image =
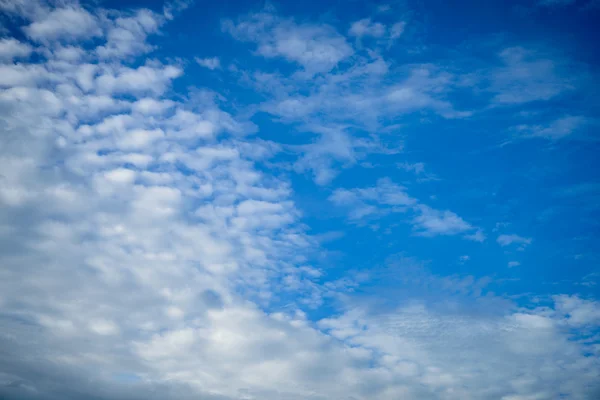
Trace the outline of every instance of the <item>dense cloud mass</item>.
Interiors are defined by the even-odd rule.
[[[403,141],[391,138],[388,129],[418,111],[448,122],[483,112],[452,101],[452,93],[465,85],[464,76],[429,63],[396,65],[382,54],[406,34],[407,22],[381,23],[369,18],[355,20],[344,31],[331,24],[283,16],[273,7],[214,21],[216,31],[247,51],[238,57],[255,57],[266,63],[286,63],[281,70],[230,65],[218,55],[157,53],[154,38],[164,34],[183,12],[200,6],[178,1],[159,9],[110,10],[69,1],[56,2],[0,0],[0,9],[7,28],[1,31],[0,51],[0,397],[8,399],[354,399],[482,399],[525,400],[562,398],[588,400],[600,397],[600,304],[592,297],[556,290],[550,295],[501,294],[488,290],[489,278],[433,273],[427,263],[405,255],[390,257],[365,272],[349,264],[343,274],[328,273],[323,260],[329,241],[305,220],[292,183],[298,176],[325,193],[323,204],[334,208],[348,229],[375,229],[390,217],[416,241],[443,240],[454,237],[470,246],[494,246],[518,255],[537,241],[501,225],[493,230],[477,219],[464,217],[399,181],[381,175],[366,184],[347,181],[331,186],[343,171],[369,166],[369,157],[396,157],[403,152]],[[468,77],[487,98],[486,108],[543,101],[577,89],[577,82],[561,78],[562,66],[533,51],[514,47],[502,50],[490,68],[478,70]],[[538,140],[557,142],[589,123],[589,117],[573,114],[545,123],[515,124],[513,141]],[[259,100],[235,105],[228,90],[193,83],[192,67],[211,73],[229,74],[227,79],[256,94]],[[265,115],[311,139],[297,144],[262,135],[267,130],[254,115]],[[418,182],[438,180],[422,163],[403,163],[396,166]],[[183,89],[175,83],[188,78]],[[371,39],[374,50],[364,50]]]

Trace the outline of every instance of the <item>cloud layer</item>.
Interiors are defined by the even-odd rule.
[[[279,15],[274,7],[220,21],[223,36],[246,45],[247,54],[267,64],[284,62],[291,71],[243,69],[227,64],[222,56],[158,57],[154,40],[189,3],[169,3],[161,13],[145,9],[127,11],[85,8],[74,2],[0,2],[0,10],[21,25],[0,41],[0,164],[0,396],[10,399],[369,399],[592,399],[598,397],[600,303],[575,293],[542,295],[522,301],[489,288],[491,279],[464,274],[440,275],[412,258],[390,259],[384,266],[354,273],[352,265],[338,277],[323,266],[324,244],[305,221],[292,181],[306,174],[313,189],[341,211],[349,229],[359,229],[391,215],[400,216],[414,238],[425,241],[457,236],[472,245],[524,250],[538,243],[503,226],[495,240],[486,241],[485,227],[444,206],[433,206],[433,199],[395,178],[380,177],[367,184],[348,182],[331,187],[342,171],[402,153],[403,141],[388,135],[411,118],[459,120],[484,112],[453,101],[453,93],[465,83],[460,73],[429,63],[398,65],[381,54],[405,36],[405,21],[378,22],[371,18],[356,20],[345,31],[327,23],[305,22]],[[558,78],[555,64],[519,47],[500,52],[500,65],[475,73],[492,109],[551,99],[573,89],[572,84]],[[251,89],[262,99],[239,107],[216,87],[196,87],[188,91],[176,89],[178,80],[193,77],[193,67],[208,73],[227,73],[243,90]],[[585,120],[567,116],[549,124],[520,124],[528,136],[554,140],[568,135]],[[296,142],[268,138],[256,115],[266,116],[302,137]],[[393,160],[398,169],[421,177],[425,163]],[[367,40],[374,40],[374,50],[365,51]]]

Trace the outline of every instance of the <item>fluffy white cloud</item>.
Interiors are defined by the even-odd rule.
[[[138,55],[147,52],[153,48],[146,42],[146,38],[150,35],[157,32],[159,27],[163,21],[160,16],[146,9],[142,9],[131,15],[123,15],[118,17],[109,25],[106,37],[106,44],[99,46],[96,50],[97,55],[102,58],[107,59],[114,57],[121,58],[126,58]]]
[[[178,66],[152,64],[135,68],[120,62],[80,64],[77,57],[62,57],[66,63],[58,76],[51,73],[51,60],[9,68],[3,76],[4,91],[0,99],[5,142],[0,157],[5,168],[0,185],[2,248],[3,269],[0,302],[3,312],[2,347],[9,346],[20,351],[1,361],[2,394],[15,393],[35,396],[56,390],[33,378],[35,365],[19,364],[18,354],[37,352],[39,366],[57,365],[43,374],[74,378],[74,387],[91,377],[102,382],[102,391],[120,390],[114,376],[126,375],[145,385],[170,381],[197,388],[186,392],[229,390],[235,397],[244,386],[227,387],[224,375],[208,389],[199,389],[200,380],[192,380],[188,368],[157,371],[154,363],[158,353],[153,347],[162,335],[183,348],[186,343],[202,339],[196,333],[191,340],[184,335],[198,330],[197,322],[215,317],[214,333],[206,337],[215,343],[213,357],[222,351],[220,335],[229,333],[219,316],[246,315],[260,327],[271,319],[234,293],[240,288],[251,298],[267,300],[273,281],[283,270],[291,274],[311,240],[296,223],[297,215],[286,183],[263,175],[253,164],[272,152],[266,143],[247,141],[213,142],[214,134],[247,132],[246,126],[211,104],[196,104],[198,111],[191,111],[182,103],[161,96],[182,71]],[[304,291],[318,274],[306,275],[294,290]],[[21,332],[21,320],[40,328],[35,332]],[[65,398],[71,396],[66,385],[56,395]],[[37,293],[23,304],[21,293]],[[190,147],[188,139],[204,138]],[[120,57],[129,57],[131,51],[120,51]],[[148,19],[146,31],[154,29]],[[262,384],[255,380],[253,391]],[[181,173],[186,168],[195,174]]]
[[[32,46],[26,43],[19,42],[18,40],[11,38],[7,38],[0,40],[0,61],[6,62],[10,62],[17,58],[24,58],[30,55],[32,51]]]
[[[43,17],[35,20],[29,25],[24,28],[25,33],[32,39],[39,42],[58,40],[75,41],[101,35],[102,32],[100,28],[98,19],[83,8],[77,7],[64,7],[53,10]]]
[[[552,297],[555,303],[555,310],[561,317],[565,319],[568,325],[576,327],[586,326],[589,327],[600,326],[600,305],[597,301],[582,299],[577,296],[560,295]]]
[[[137,68],[122,67],[115,70],[107,69],[96,77],[94,83],[97,88],[97,92],[103,94],[121,94],[126,93],[135,95],[152,94],[161,94],[167,89],[170,84],[171,80],[180,76],[184,72],[180,67],[173,65],[165,66],[141,66]]]

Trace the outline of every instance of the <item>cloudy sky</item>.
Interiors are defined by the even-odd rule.
[[[0,0],[0,398],[14,400],[171,400],[470,400],[594,400],[600,398],[600,101],[599,2],[595,0],[443,1],[204,1]]]

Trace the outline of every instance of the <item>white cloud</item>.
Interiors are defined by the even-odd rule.
[[[406,24],[405,22],[398,22],[389,27],[382,23],[373,21],[369,18],[366,18],[353,22],[347,34],[350,36],[356,37],[359,42],[362,37],[372,37],[376,39],[383,39],[387,40],[389,46],[403,34]]]
[[[32,46],[26,43],[23,43],[15,39],[11,38],[7,38],[0,40],[0,61],[5,62],[11,62],[17,58],[26,58],[31,54],[32,50]]]
[[[7,88],[12,88],[16,86],[19,88],[13,91],[13,93],[23,92],[21,88],[34,86],[41,82],[48,80],[52,80],[56,77],[54,74],[36,65],[27,65],[27,66],[19,64],[15,65],[11,64],[0,64],[0,87]]]
[[[469,240],[475,241],[476,242],[480,242],[480,243],[485,241],[487,237],[482,229],[477,229],[477,231],[472,234],[465,235],[464,237]]]
[[[272,279],[282,271],[292,274],[310,240],[296,222],[297,216],[286,182],[266,176],[253,165],[276,148],[254,141],[196,142],[190,148],[188,139],[209,138],[222,131],[248,133],[247,126],[213,105],[187,98],[186,103],[162,97],[173,79],[183,73],[178,66],[153,64],[132,68],[114,60],[92,64],[77,64],[79,57],[69,57],[63,74],[52,76],[45,61],[13,68],[3,74],[5,90],[0,97],[4,136],[9,139],[0,151],[4,171],[0,185],[2,243],[20,243],[10,253],[2,252],[3,269],[0,300],[4,310],[30,322],[38,328],[18,336],[14,351],[0,363],[0,371],[11,371],[9,383],[15,379],[39,394],[58,389],[62,398],[69,398],[68,387],[52,389],[34,377],[36,367],[46,376],[73,376],[72,385],[82,388],[90,377],[101,381],[96,395],[112,399],[120,389],[110,376],[124,371],[169,386],[199,384],[189,376],[193,364],[177,361],[182,368],[171,368],[169,359],[157,370],[151,360],[159,353],[151,347],[161,335],[183,347],[193,344],[185,333],[197,330],[195,322],[208,317],[207,309],[224,315],[249,314],[258,328],[271,320],[234,294],[239,284],[251,299],[268,292]],[[226,369],[212,374],[222,382],[212,381],[210,389],[186,389],[190,396],[209,390],[224,390],[236,395],[247,382],[235,387],[225,384]],[[203,357],[220,358],[222,334],[231,334],[220,319],[215,319],[213,349]],[[316,268],[292,289],[311,295],[310,282],[321,275]],[[37,365],[19,363],[19,354],[38,353]],[[2,332],[19,332],[21,325],[2,318]],[[24,292],[36,293],[36,300],[27,304],[17,302]],[[27,261],[17,256],[24,246],[30,246]],[[251,385],[255,391],[262,385],[256,378]],[[179,168],[194,170],[194,174],[183,174]],[[14,211],[26,219],[11,219]],[[51,170],[37,167],[41,165],[54,165]],[[132,52],[124,51],[118,54],[127,58]],[[2,349],[9,339],[3,336]],[[209,212],[197,211],[208,206]]]
[[[577,296],[559,295],[552,297],[556,305],[555,306],[556,312],[566,320],[567,324],[577,327],[582,326],[600,326],[600,304],[596,301],[583,299]]]
[[[352,139],[343,128],[336,127],[330,128],[315,127],[311,129],[322,134],[320,138],[312,144],[302,146],[299,150],[304,153],[293,166],[298,173],[309,169],[313,172],[314,180],[317,184],[322,185],[330,183],[338,173],[333,166],[339,163],[354,163],[359,156],[355,151],[355,145]]]
[[[169,0],[171,1],[166,1],[163,7],[163,14],[167,20],[172,20],[175,16],[188,8],[193,4],[193,0]]]
[[[137,68],[120,67],[113,71],[108,70],[101,74],[96,78],[94,83],[99,93],[104,94],[130,93],[134,95],[153,94],[161,94],[166,91],[172,80],[182,75],[183,71],[180,67],[171,65],[165,66],[141,66]]]
[[[575,77],[566,76],[560,72],[564,67],[561,62],[546,58],[536,52],[520,47],[511,47],[503,50],[499,55],[505,66],[496,69],[491,72],[491,91],[496,93],[493,100],[496,104],[505,105],[512,105],[523,104],[536,101],[546,101],[574,88]]]
[[[376,58],[371,60],[359,58],[352,67],[327,74],[307,87],[305,79],[287,79],[271,74],[258,74],[253,82],[256,88],[274,97],[262,105],[262,109],[287,124],[299,126],[298,131],[320,135],[312,141],[315,146],[309,145],[295,147],[300,151],[299,170],[311,169],[319,174],[312,175],[322,184],[329,184],[342,168],[353,165],[370,154],[397,154],[403,146],[397,138],[385,137],[387,144],[378,132],[381,120],[419,113],[438,114],[445,118],[465,118],[471,113],[455,110],[449,102],[440,99],[452,84],[453,76],[437,70],[431,66],[410,66],[399,83],[392,86],[380,85],[387,78],[388,66],[384,59]],[[308,94],[297,94],[308,90]]]
[[[516,261],[512,261],[508,262],[508,267],[511,268],[515,267],[520,266],[520,262]]]
[[[571,135],[586,124],[588,122],[587,118],[580,116],[572,116],[568,115],[555,120],[546,125],[519,125],[514,128],[522,134],[521,138],[533,138],[538,137],[550,140],[558,140]]]
[[[101,35],[101,30],[97,18],[82,8],[76,7],[66,7],[53,10],[46,15],[41,20],[36,20],[24,28],[25,34],[32,39],[39,42],[58,40],[74,41]]]
[[[405,29],[406,23],[404,22],[399,22],[394,24],[393,24],[391,28],[390,29],[390,40],[394,40],[400,37],[403,33]]]
[[[403,82],[387,89],[386,98],[391,112],[399,112],[410,113],[423,109],[432,110],[445,118],[464,118],[470,116],[472,112],[466,111],[458,111],[454,109],[450,102],[440,99],[440,94],[444,93],[452,84],[453,76],[445,72],[436,71],[431,65],[415,66],[410,72],[409,77]]]
[[[91,331],[99,335],[115,335],[119,332],[119,328],[111,321],[103,320],[95,320],[90,322],[89,327]]]
[[[211,70],[220,69],[221,65],[220,64],[220,60],[218,57],[202,58],[195,57],[195,61],[201,66]]]
[[[566,330],[591,329],[598,326],[597,303],[579,297],[557,296],[544,307],[497,306],[506,300],[482,294],[487,280],[470,276],[442,277],[420,272],[403,278],[402,294],[422,285],[452,301],[432,304],[418,298],[390,308],[369,309],[367,298],[348,295],[363,275],[323,282],[327,275],[312,263],[314,253],[321,250],[302,224],[288,177],[271,174],[269,159],[284,147],[254,138],[255,128],[241,116],[224,111],[209,93],[170,95],[171,81],[183,73],[178,65],[154,62],[128,64],[131,57],[151,48],[146,35],[158,29],[153,13],[146,11],[103,21],[136,33],[119,43],[115,35],[103,51],[78,51],[85,34],[68,39],[74,46],[60,56],[42,40],[39,60],[3,69],[0,108],[2,136],[0,194],[0,397],[78,399],[86,396],[101,399],[370,399],[558,398],[561,394],[576,399],[593,398],[598,372],[598,350],[589,342],[579,341]],[[417,214],[416,229],[426,235],[460,234],[469,224],[452,212],[435,210],[419,203],[401,186],[383,178],[373,187],[333,191],[331,201],[355,211],[357,220],[385,210]],[[392,152],[376,139],[352,136],[349,129],[332,123],[310,127],[325,146],[299,147],[315,176],[320,165],[354,163],[363,151]],[[341,313],[315,323],[301,308],[320,304],[330,297],[345,304]],[[353,74],[380,76],[383,64],[372,61],[341,76],[330,76],[328,84]],[[467,295],[485,307],[473,311],[459,301]],[[41,6],[30,17],[42,22],[50,14]],[[428,94],[433,98],[439,94],[428,79]],[[397,284],[398,269],[384,278]]]
[[[416,234],[419,235],[428,237],[440,235],[454,235],[466,232],[472,230],[473,227],[456,214],[447,210],[437,210],[425,205],[420,205],[417,207],[419,212],[417,216],[414,217],[413,224]]]
[[[384,215],[395,212],[408,213],[413,213],[411,221],[415,234],[419,236],[430,237],[442,235],[453,235],[464,234],[465,239],[481,242],[485,241],[486,237],[481,229],[475,227],[465,221],[458,215],[448,210],[438,210],[422,203],[417,199],[408,195],[405,188],[394,183],[388,178],[378,179],[377,186],[367,188],[343,189],[339,188],[334,190],[329,200],[337,206],[345,208],[348,213],[348,218],[355,223],[362,225],[371,220],[378,219]]]
[[[340,62],[353,54],[353,50],[346,41],[344,37],[339,34],[331,27],[327,25],[311,25],[307,24],[301,25],[290,19],[283,19],[267,11],[265,12],[254,14],[235,22],[229,20],[223,21],[223,29],[239,40],[256,42],[258,46],[257,53],[268,58],[281,57],[301,65],[309,75],[328,72]]]
[[[458,77],[432,64],[415,64],[397,65],[391,75],[391,64],[375,51],[357,52],[347,43],[342,35],[329,25],[302,24],[277,16],[269,9],[265,12],[247,16],[236,21],[228,20],[222,23],[223,29],[241,41],[249,41],[258,43],[258,54],[269,57],[280,56],[299,63],[300,67],[292,73],[284,75],[278,72],[258,71],[238,71],[240,80],[264,94],[268,99],[259,106],[278,120],[309,134],[317,134],[318,138],[310,137],[311,144],[296,147],[300,158],[294,169],[300,172],[311,170],[318,185],[330,184],[342,169],[350,167],[371,154],[392,154],[402,147],[400,139],[388,136],[383,140],[382,122],[412,115],[439,115],[445,118],[465,118],[471,115],[470,111],[456,110],[447,98],[457,85]],[[326,51],[332,62],[311,58],[320,51],[307,50],[313,47],[332,46],[344,52],[344,57],[337,57],[337,52]],[[311,60],[303,60],[304,55],[287,53],[282,50],[288,42],[285,38],[310,54]],[[400,23],[393,26],[393,35],[396,39],[404,24]],[[389,43],[391,33],[387,27],[386,35],[380,39]]]
[[[121,15],[112,21],[109,27],[106,36],[106,43],[96,48],[96,52],[99,57],[106,59],[114,57],[119,58],[127,58],[148,52],[153,48],[147,43],[146,38],[150,35],[156,33],[163,21],[160,16],[147,9],[142,9],[131,15]]]
[[[509,246],[513,244],[516,244],[524,246],[531,244],[532,240],[533,239],[524,237],[514,234],[502,234],[497,237],[497,242],[500,246],[504,247]]]
[[[353,309],[338,317],[321,321],[321,326],[329,331],[331,335],[357,348],[368,348],[380,354],[378,367],[370,377],[379,384],[371,387],[381,390],[370,395],[379,398],[392,398],[402,396],[409,399],[426,398],[442,398],[446,399],[469,398],[530,399],[553,398],[562,393],[572,393],[577,398],[591,398],[597,387],[593,384],[589,392],[580,392],[575,382],[580,373],[585,373],[586,366],[576,366],[576,359],[585,364],[595,362],[578,354],[574,342],[565,346],[563,333],[558,329],[561,319],[545,316],[536,310],[528,310],[480,320],[472,314],[444,314],[420,303],[399,307],[389,312],[373,313],[360,308]],[[547,357],[551,354],[554,361],[571,366],[565,370],[552,364],[546,371]],[[470,349],[486,349],[486,362],[480,363],[480,352]]]
[[[370,18],[367,18],[354,22],[349,30],[349,35],[358,37],[369,36],[378,38],[384,36],[386,33],[386,28],[384,24],[377,22],[373,22]]]
[[[143,115],[162,115],[168,110],[174,107],[175,103],[169,100],[156,100],[152,98],[143,98],[133,103],[132,108],[133,110]]]
[[[411,207],[415,205],[417,201],[406,193],[406,188],[397,185],[388,179],[380,179],[375,187],[351,189],[351,190],[337,188],[328,199],[337,206],[346,208],[348,211],[348,218],[353,221],[361,223],[372,218],[377,218],[389,212],[406,212]]]

